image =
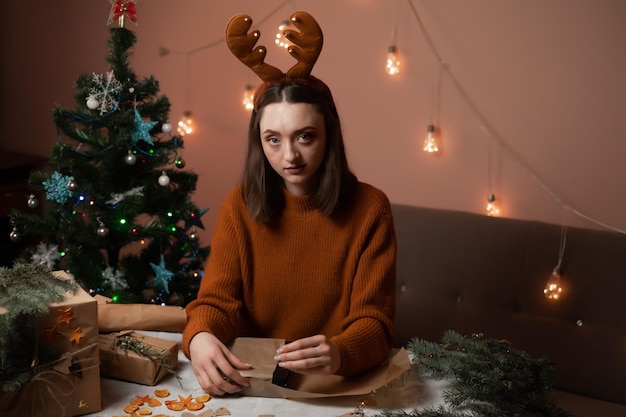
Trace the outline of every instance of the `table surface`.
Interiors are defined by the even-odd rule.
[[[355,411],[360,402],[367,398],[367,404],[363,410],[368,417],[389,409],[410,411],[443,404],[442,392],[445,388],[445,382],[426,380],[421,380],[415,371],[410,371],[399,379],[367,396],[338,397],[300,400],[243,396],[233,397],[212,397],[201,411],[171,411],[164,405],[151,408],[153,417],[160,414],[170,417],[209,416],[210,411],[223,407],[230,411],[232,416],[253,416],[272,415],[276,417],[286,416],[311,417],[337,417]],[[155,389],[168,389],[171,394],[167,399],[177,399],[179,394],[185,397],[190,395],[194,397],[203,393],[197,382],[189,361],[179,349],[179,360],[177,372],[181,379],[182,387],[173,375],[168,375],[155,386],[149,386],[101,377],[102,411],[85,415],[89,417],[106,417],[129,416],[122,410],[134,399],[148,395],[154,397]],[[181,333],[153,332],[138,332],[154,337],[180,342]]]

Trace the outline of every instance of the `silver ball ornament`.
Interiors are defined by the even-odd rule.
[[[12,228],[14,229],[10,232],[9,237],[11,241],[16,242],[19,240],[20,240],[21,236],[19,232],[18,232],[16,228]]]
[[[68,182],[67,187],[67,189],[71,191],[75,191],[78,187],[78,186],[77,182],[73,179],[72,179]]]
[[[93,110],[97,109],[100,103],[99,104],[98,100],[93,97],[89,97],[86,102],[86,104],[89,109]]]
[[[39,204],[39,202],[35,195],[33,194],[31,194],[28,199],[27,202],[28,207],[32,209],[37,208]]]
[[[107,235],[108,235],[109,230],[103,225],[100,225],[96,231],[98,236],[103,237]]]
[[[125,157],[125,162],[127,165],[131,165],[131,166],[135,164],[137,159],[135,155],[131,152],[129,152]]]
[[[168,186],[170,183],[170,179],[164,171],[161,176],[158,179],[158,184],[164,187]]]
[[[169,123],[163,123],[162,127],[162,131],[165,133],[171,133],[172,129],[172,125]]]
[[[182,158],[178,157],[177,157],[174,162],[176,167],[180,169],[184,168],[186,164],[184,160]]]

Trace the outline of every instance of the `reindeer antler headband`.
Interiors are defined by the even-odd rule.
[[[252,23],[252,18],[244,14],[238,14],[231,18],[226,28],[226,41],[232,53],[242,62],[256,73],[264,83],[264,87],[283,80],[294,80],[314,86],[322,84],[321,88],[325,93],[329,93],[328,87],[310,74],[320,54],[323,43],[323,33],[318,23],[310,14],[300,11],[292,14],[290,20],[301,32],[288,29],[284,30],[284,35],[293,45],[288,48],[288,53],[299,61],[285,73],[275,67],[264,62],[267,51],[264,46],[256,46],[260,36],[259,29],[248,33]],[[260,92],[256,92],[255,98],[260,97]]]

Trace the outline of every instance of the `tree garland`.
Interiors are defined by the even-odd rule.
[[[512,417],[535,416],[556,417],[569,416],[564,410],[551,402],[550,397],[553,385],[554,373],[552,361],[546,358],[535,359],[525,352],[515,349],[507,340],[484,339],[482,334],[464,336],[450,330],[445,332],[440,344],[416,338],[408,344],[408,349],[414,356],[417,361],[413,365],[422,377],[433,379],[444,379],[450,381],[450,387],[443,392],[444,405],[408,413],[403,411],[384,411],[382,417],[450,417],[469,416],[492,417]]]

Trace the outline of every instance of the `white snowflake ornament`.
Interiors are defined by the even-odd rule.
[[[119,290],[128,289],[128,284],[125,278],[123,273],[118,270],[111,267],[107,267],[102,273],[103,281],[104,283],[108,283],[114,291]]]
[[[110,111],[119,109],[119,95],[122,90],[122,84],[115,78],[113,70],[104,75],[93,73],[92,80],[93,87],[91,87],[87,105],[90,109],[95,110],[99,107],[99,112],[101,116]],[[89,101],[91,98],[93,106],[95,100],[98,104],[93,108],[89,107]]]
[[[58,245],[53,244],[48,246],[45,242],[40,242],[37,246],[36,252],[30,256],[33,264],[45,263],[48,267],[52,269],[55,265],[56,261],[60,259],[60,257],[58,249]]]

